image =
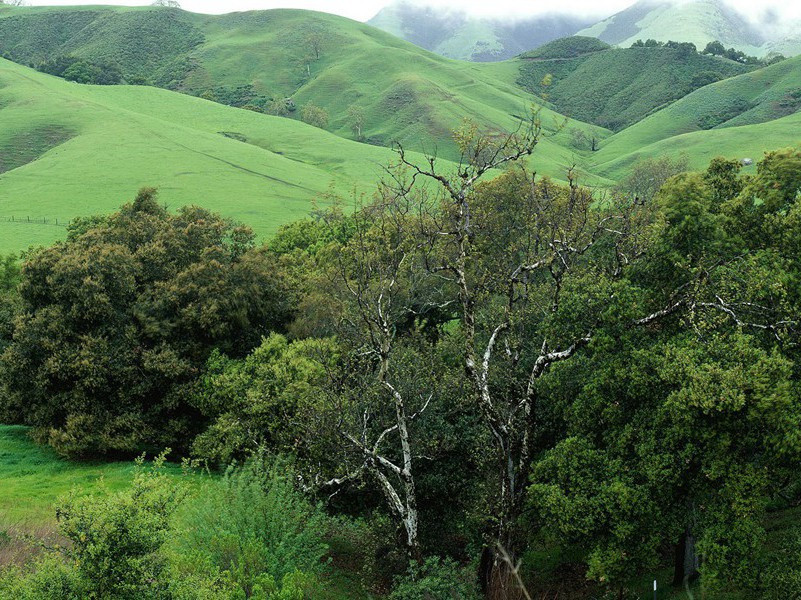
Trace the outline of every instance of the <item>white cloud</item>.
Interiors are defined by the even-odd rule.
[[[478,16],[524,16],[552,12],[568,12],[604,17],[615,13],[632,4],[634,0],[491,0],[416,0],[428,6],[462,10]],[[219,13],[258,9],[281,8],[301,8],[338,14],[359,20],[368,20],[391,0],[182,0],[181,5],[188,10],[209,13]],[[795,0],[725,0],[731,5],[753,20],[763,20],[771,14],[778,15],[777,19],[781,21],[791,18],[801,18],[801,4]],[[56,5],[90,4],[94,2],[81,0],[30,0],[31,5]],[[151,0],[103,0],[104,4],[143,5],[150,4]]]

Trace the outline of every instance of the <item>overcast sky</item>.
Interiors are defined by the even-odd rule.
[[[571,12],[601,16],[608,16],[634,3],[633,0],[428,0],[424,4],[430,6],[457,7],[477,15],[523,16],[546,12]],[[220,13],[244,10],[275,8],[300,8],[316,10],[337,14],[364,21],[372,17],[392,0],[181,0],[182,7],[195,12]],[[768,9],[796,18],[801,12],[801,3],[796,0],[726,0],[732,5],[753,19],[761,19]],[[149,5],[153,0],[29,0],[28,4],[39,5],[109,4],[130,5]],[[422,4],[424,0],[415,0]]]

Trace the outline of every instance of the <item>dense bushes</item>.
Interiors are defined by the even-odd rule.
[[[184,449],[203,426],[203,417],[193,405],[192,388],[213,348],[238,356],[258,344],[261,336],[284,326],[289,316],[281,277],[268,254],[254,250],[252,233],[199,208],[185,208],[173,215],[158,205],[153,190],[143,190],[134,202],[112,216],[76,223],[66,241],[27,256],[20,286],[21,312],[15,326],[14,339],[2,355],[2,370],[7,393],[2,400],[4,410],[13,414],[24,407],[24,423],[34,426],[38,439],[49,442],[62,454],[74,456],[137,452],[146,447],[168,446]]]
[[[72,56],[61,56],[39,64],[35,67],[40,71],[83,84],[112,85],[122,84],[123,80],[122,73],[118,67],[95,63]]]
[[[323,541],[327,521],[322,512],[296,491],[291,470],[286,462],[270,460],[262,454],[257,454],[240,469],[230,468],[221,482],[209,485],[188,505],[183,518],[184,527],[174,544],[176,554],[182,559],[184,569],[199,575],[213,575],[233,591],[232,597],[261,598],[282,592],[289,599],[295,596],[289,593],[295,588],[303,598],[303,591],[312,584],[325,567],[323,560],[328,548]]]
[[[250,598],[261,600],[301,600],[314,598],[326,569],[323,536],[329,520],[294,489],[291,471],[284,462],[267,460],[262,455],[238,469],[231,468],[221,482],[197,475],[183,482],[165,471],[162,457],[149,469],[140,460],[129,490],[92,496],[69,495],[55,509],[60,533],[70,544],[51,549],[25,574],[16,570],[0,572],[0,597],[4,600],[84,600],[88,598],[103,600],[235,600]]]

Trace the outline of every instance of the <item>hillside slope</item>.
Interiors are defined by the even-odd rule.
[[[726,59],[666,47],[611,48],[602,42],[586,37],[573,37],[553,42],[539,49],[521,56],[519,83],[533,91],[537,90],[546,74],[553,77],[547,91],[549,99],[559,111],[579,120],[586,121],[614,130],[620,130],[664,106],[711,82],[748,72],[751,68]]]
[[[720,0],[690,0],[683,2],[675,2],[671,0],[642,0],[609,18],[579,32],[578,35],[596,37],[610,44],[628,47],[638,39],[646,40],[692,42],[701,49],[710,41],[719,40],[727,47],[734,47],[751,55],[763,53],[760,47],[765,41],[759,31],[740,14]]]
[[[516,128],[535,98],[515,84],[515,67],[505,64],[478,64],[453,61],[434,54],[370,26],[336,16],[299,10],[273,10],[210,16],[169,9],[63,8],[0,8],[0,51],[25,64],[68,53],[98,62],[118,64],[127,78],[147,76],[152,84],[230,103],[233,97],[260,107],[271,101],[291,98],[297,108],[309,103],[324,108],[330,114],[329,130],[345,138],[355,138],[351,107],[357,107],[363,115],[362,135],[369,143],[387,146],[397,140],[414,149],[437,150],[442,156],[455,157],[456,151],[451,132],[469,117],[485,126],[507,130]],[[559,168],[570,159],[560,148],[566,145],[566,135],[560,134],[552,145],[552,169]],[[545,109],[542,122],[553,133],[561,116]],[[163,40],[161,54],[154,55],[150,49]],[[297,119],[300,109],[289,115]]]
[[[591,24],[591,18],[561,14],[548,14],[517,19],[497,19],[474,17],[452,9],[444,10],[400,0],[383,9],[367,23],[416,45],[446,57],[463,60],[478,61],[496,61],[508,59],[558,38],[568,36]]]
[[[390,150],[349,141],[304,124],[234,108],[156,88],[123,86],[104,87],[73,84],[0,59],[0,252],[21,249],[32,243],[47,243],[64,235],[63,225],[72,217],[110,211],[130,200],[141,186],[158,186],[161,200],[172,207],[195,203],[250,224],[260,235],[268,235],[283,223],[308,215],[314,200],[322,200],[329,190],[350,199],[353,193],[372,193],[383,166],[394,158]]]
[[[702,133],[725,132],[737,126],[770,123],[778,129],[778,123],[789,123],[794,121],[775,120],[797,114],[801,106],[801,57],[796,57],[773,65],[701,88],[610,138],[604,143],[604,150],[616,152],[626,152],[633,148],[641,148],[662,140],[687,133],[697,132]]]

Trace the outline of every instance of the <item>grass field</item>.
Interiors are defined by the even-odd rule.
[[[395,157],[389,149],[349,141],[296,121],[272,117],[154,88],[121,86],[107,87],[79,85],[48,76],[0,59],[0,155],[6,157],[6,169],[0,169],[0,253],[52,241],[64,235],[63,224],[75,216],[111,211],[131,199],[142,185],[159,187],[162,201],[172,208],[187,204],[198,204],[250,224],[259,234],[268,235],[283,223],[305,216],[329,191],[351,198],[353,194],[371,194],[384,166]],[[28,218],[34,221],[48,220],[48,224],[28,223]]]
[[[61,460],[49,447],[34,444],[28,436],[27,428],[16,426],[0,426],[0,480],[2,488],[0,495],[0,532],[54,524],[54,504],[59,497],[76,488],[89,493],[102,488],[118,490],[129,484],[134,466],[132,462],[69,462]]]

